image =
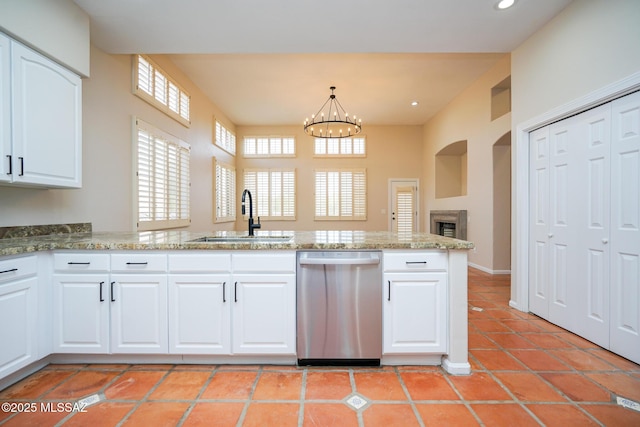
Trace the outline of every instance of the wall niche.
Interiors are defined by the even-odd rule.
[[[448,145],[442,149],[437,153],[435,158],[436,188],[436,198],[442,198],[455,197],[467,195],[467,140],[461,140]]]
[[[491,90],[491,119],[492,121],[510,112],[511,112],[511,78],[509,76],[496,85]]]

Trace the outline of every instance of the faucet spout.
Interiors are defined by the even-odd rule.
[[[242,215],[246,215],[245,204],[245,198],[247,194],[249,198],[249,209],[248,228],[248,232],[249,236],[254,236],[254,229],[258,229],[261,228],[260,219],[258,216],[258,222],[254,224],[253,214],[252,197],[251,192],[247,189],[245,189],[242,194],[241,203],[241,209]]]

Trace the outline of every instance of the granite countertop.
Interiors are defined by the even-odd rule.
[[[167,231],[133,232],[72,232],[42,235],[25,235],[18,237],[0,238],[0,256],[13,255],[41,251],[66,249],[79,250],[254,250],[329,250],[333,249],[346,250],[397,249],[473,249],[474,243],[426,233],[414,233],[407,235],[388,232],[348,231],[266,231],[255,232],[257,237],[274,236],[291,236],[290,240],[276,241],[253,240],[247,236],[247,232],[196,232],[171,230]],[[246,237],[240,241],[212,242],[192,242],[192,240],[207,236],[228,237],[236,238]]]

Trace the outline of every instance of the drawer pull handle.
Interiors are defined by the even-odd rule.
[[[148,262],[128,262],[125,264],[130,265],[148,265]]]
[[[111,298],[110,296],[111,302],[115,302],[114,293],[114,287],[115,281],[112,281],[110,284],[110,292]]]
[[[18,271],[18,268],[13,268],[8,270],[2,271],[0,271],[0,275],[1,274],[7,273],[14,272]]]
[[[104,281],[103,281],[99,283],[99,298],[100,302],[104,302],[103,293],[103,289]]]
[[[417,264],[425,264],[426,266],[427,262],[428,261],[406,261],[407,266],[408,265]]]
[[[68,265],[90,265],[90,262],[68,262]]]

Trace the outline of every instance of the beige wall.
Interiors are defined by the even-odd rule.
[[[213,190],[212,159],[214,155],[233,163],[232,158],[212,144],[213,132],[213,117],[217,116],[225,125],[234,130],[233,126],[219,109],[214,105],[171,63],[162,56],[151,56],[155,61],[191,94],[192,123],[190,128],[185,127],[134,95],[131,90],[131,55],[109,55],[92,46],[91,53],[91,77],[83,80],[83,189],[49,190],[6,187],[0,187],[0,226],[82,222],[92,222],[94,231],[130,231],[134,229],[133,196],[132,133],[132,117],[136,116],[149,123],[191,144],[191,178],[192,222],[190,230],[232,229],[233,224],[214,225],[212,200]]]
[[[518,175],[528,172],[516,169],[516,160],[527,154],[528,141],[515,133],[519,125],[553,110],[640,71],[639,41],[640,37],[640,3],[636,0],[583,0],[572,2],[567,8],[515,50],[512,54],[512,116],[514,139],[512,148],[514,209],[512,215],[513,229],[512,250],[513,270],[512,303],[519,307],[526,299],[526,277],[521,277],[519,264],[527,264],[527,259],[519,259],[518,247],[527,230],[526,217],[528,198],[518,200]]]
[[[71,0],[0,0],[0,29],[26,44],[34,48],[82,76],[88,76],[90,71],[90,21],[88,15],[83,11]]]
[[[421,174],[422,126],[368,126],[364,123],[363,132],[366,138],[367,150],[367,158],[313,158],[313,139],[305,134],[301,126],[241,126],[237,127],[238,153],[237,163],[238,201],[242,192],[242,172],[244,168],[253,168],[284,167],[296,169],[297,187],[297,221],[264,221],[261,230],[363,230],[376,231],[388,229],[388,187],[390,178],[404,178],[419,179]],[[314,221],[314,168],[367,168],[367,221]],[[241,147],[244,136],[269,136],[267,135],[295,136],[297,154],[295,158],[269,159],[243,159],[241,153]],[[235,228],[242,231],[248,226],[239,215]]]
[[[428,213],[432,210],[466,209],[468,213],[468,226],[467,239],[475,243],[476,249],[469,253],[469,261],[474,265],[489,271],[505,268],[495,266],[493,257],[495,244],[508,244],[508,242],[494,242],[493,221],[493,145],[511,129],[511,114],[506,114],[491,122],[491,88],[510,75],[510,58],[508,54],[492,68],[425,124],[424,128],[423,171],[422,180],[425,184],[423,188],[424,229],[429,230]],[[443,198],[436,198],[435,189],[435,154],[452,142],[467,140],[467,193],[463,196]]]

